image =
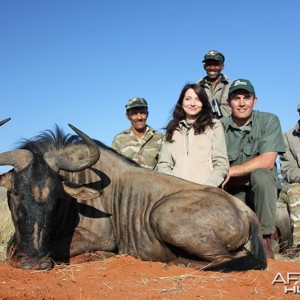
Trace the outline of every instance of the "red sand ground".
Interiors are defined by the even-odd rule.
[[[288,273],[300,273],[300,263],[296,262],[280,260],[269,260],[267,271],[252,271],[228,273],[226,274],[215,272],[196,271],[190,268],[183,268],[174,266],[169,267],[162,263],[141,261],[128,256],[119,256],[102,261],[64,266],[56,266],[53,270],[45,271],[27,271],[14,268],[5,262],[0,263],[0,299],[112,299],[116,300],[137,299],[246,299],[300,299],[300,283],[293,281],[286,285],[289,290],[295,286],[295,293],[291,292],[285,293],[285,283],[271,284],[279,272],[283,276],[279,279],[287,281]]]

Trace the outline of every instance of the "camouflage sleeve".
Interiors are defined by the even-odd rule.
[[[119,145],[117,136],[115,136],[112,142],[111,148],[112,148],[118,152],[118,153],[122,153],[121,152]]]
[[[164,141],[163,140],[159,154],[157,163],[156,170],[163,173],[173,175],[174,161],[172,157],[171,150],[171,143]]]

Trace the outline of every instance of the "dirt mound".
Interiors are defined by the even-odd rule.
[[[13,268],[7,263],[0,263],[0,299],[248,299],[281,299],[288,296],[290,300],[297,296],[297,288],[298,282],[294,281],[285,286],[290,290],[286,295],[282,277],[286,282],[288,273],[300,273],[300,262],[279,260],[269,260],[267,271],[253,271],[226,273],[196,271],[190,268],[183,268],[174,266],[170,267],[162,263],[156,262],[146,262],[127,256],[119,256],[102,261],[64,266],[56,266],[53,270],[43,271],[27,271]],[[277,278],[282,282],[271,283]],[[296,293],[292,292],[294,285]],[[278,273],[283,276],[278,278]]]

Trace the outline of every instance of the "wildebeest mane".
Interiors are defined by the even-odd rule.
[[[57,151],[66,147],[69,145],[79,142],[79,138],[75,135],[65,134],[62,128],[58,127],[56,124],[54,130],[46,130],[42,132],[33,138],[29,139],[23,139],[19,144],[18,149],[25,149],[30,151],[35,154],[43,154],[48,151],[52,151],[57,150]]]
[[[77,135],[66,134],[56,123],[54,129],[55,130],[46,130],[42,132],[36,136],[30,139],[24,139],[19,143],[18,148],[21,149],[25,149],[30,151],[35,154],[39,155],[43,155],[45,153],[49,151],[58,151],[69,146],[73,144],[82,144],[83,142],[81,138]],[[126,161],[132,165],[139,167],[139,165],[135,161],[120,154],[116,151],[98,140],[93,139],[94,142],[101,148],[109,151],[115,154],[120,158]]]

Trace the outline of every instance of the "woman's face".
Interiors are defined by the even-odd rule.
[[[191,88],[186,91],[186,92],[183,99],[182,106],[186,114],[186,120],[189,121],[194,121],[198,116],[202,108],[202,103],[192,88]]]

